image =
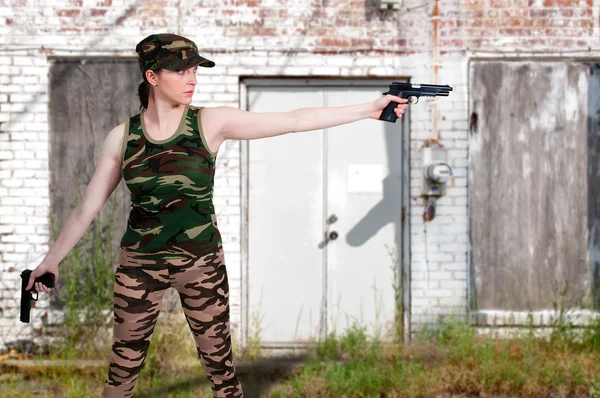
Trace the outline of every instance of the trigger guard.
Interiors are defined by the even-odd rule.
[[[413,97],[417,99],[416,100],[414,103],[410,102],[412,104],[417,104],[419,101],[419,97]]]

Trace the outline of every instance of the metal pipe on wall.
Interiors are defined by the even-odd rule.
[[[438,85],[439,77],[439,25],[440,17],[438,0],[435,0],[432,19],[433,25],[433,77],[434,83],[432,84]],[[430,143],[438,143],[437,114],[437,100],[434,100],[432,106],[432,134],[431,138]]]

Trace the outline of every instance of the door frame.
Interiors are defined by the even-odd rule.
[[[402,119],[402,162],[401,205],[402,211],[401,230],[402,234],[400,251],[398,260],[397,285],[402,296],[403,328],[402,334],[405,343],[410,342],[411,330],[411,298],[410,224],[410,106]],[[240,273],[241,277],[240,294],[240,300],[241,320],[239,338],[242,347],[247,347],[249,339],[249,267],[249,231],[248,222],[249,200],[249,140],[240,141],[240,179],[241,195],[240,199],[241,213],[241,228],[240,232],[241,252]],[[240,109],[248,110],[249,104],[248,92],[249,87],[265,86],[276,87],[339,86],[373,86],[380,87],[382,93],[387,91],[391,82],[411,82],[408,76],[396,76],[380,77],[376,79],[355,77],[345,78],[312,76],[283,78],[279,76],[267,77],[248,77],[240,76]],[[287,345],[276,348],[297,348],[298,346]]]

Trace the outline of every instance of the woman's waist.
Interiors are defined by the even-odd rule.
[[[131,217],[128,219],[127,226],[125,233],[128,237],[136,236],[136,239],[142,239],[148,243],[149,241],[169,243],[188,241],[198,241],[211,240],[215,235],[220,236],[220,232],[217,225],[215,215],[211,215],[205,218],[201,217],[196,218],[186,217],[170,218],[166,217],[154,218],[146,218]]]
[[[207,224],[213,222],[216,217],[214,208],[182,208],[170,210],[159,210],[157,211],[132,207],[129,213],[128,220],[128,224],[137,226],[168,225],[194,226],[202,224]]]
[[[161,212],[167,213],[179,211],[185,212],[190,211],[198,213],[209,214],[214,213],[214,207],[212,199],[212,195],[203,195],[191,196],[186,194],[154,195],[135,195],[131,194],[131,204],[132,210],[138,210],[152,213]]]

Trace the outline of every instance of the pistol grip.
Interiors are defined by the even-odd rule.
[[[382,112],[382,113],[379,118],[379,120],[395,123],[398,118],[394,111],[394,109],[400,104],[395,102],[390,102]]]
[[[21,274],[22,281],[21,298],[21,307],[20,320],[25,323],[29,323],[30,319],[30,315],[31,305],[32,301],[37,301],[39,297],[33,298],[32,290],[26,291],[25,289],[29,282],[31,272],[33,271],[26,269]],[[53,288],[55,284],[55,278],[53,274],[50,273],[46,273],[40,277],[36,278],[34,282],[40,282],[48,287]],[[38,293],[36,290],[36,296]]]
[[[47,287],[52,288],[54,288],[55,284],[55,278],[54,274],[50,273],[45,273],[45,274],[38,278],[37,277],[35,282],[40,282]]]

